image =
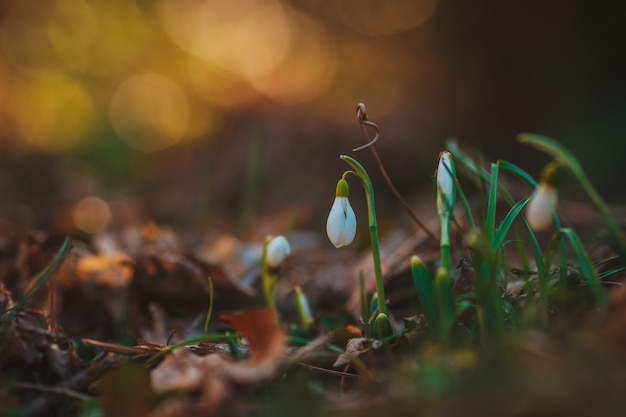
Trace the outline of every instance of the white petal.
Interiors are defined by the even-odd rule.
[[[347,197],[336,197],[330,211],[327,221],[326,229],[328,237],[335,247],[339,248],[350,244],[354,239],[356,231],[356,217]]]
[[[438,165],[437,174],[437,183],[442,194],[448,196],[452,194],[453,188],[453,184],[454,180],[452,176],[451,157],[450,152],[444,151],[441,155]]]
[[[284,236],[276,236],[268,243],[266,251],[266,262],[268,266],[274,268],[278,267],[291,252],[289,244],[287,240]]]
[[[558,198],[555,188],[546,184],[541,183],[535,190],[531,196],[526,211],[526,217],[529,224],[533,230],[539,231],[547,229],[551,224],[553,219],[552,215],[557,206]]]

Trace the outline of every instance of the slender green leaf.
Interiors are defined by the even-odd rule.
[[[601,285],[600,280],[593,266],[593,264],[589,258],[586,250],[577,234],[571,228],[561,228],[560,233],[567,237],[568,240],[578,259],[579,265],[587,280],[594,298],[596,306],[601,307],[606,307],[606,294]]]
[[[497,200],[498,190],[498,184],[499,168],[497,164],[491,164],[491,171],[490,182],[491,186],[489,194],[488,201],[486,223],[486,232],[487,238],[491,240],[494,235]]]
[[[438,322],[440,327],[439,334],[440,339],[445,339],[448,332],[456,320],[456,311],[449,270],[440,267],[437,271],[434,285],[435,297],[437,304],[438,316]]]
[[[495,248],[499,248],[502,244],[512,225],[514,221],[519,215],[526,205],[530,199],[526,198],[521,200],[514,205],[507,214],[496,231],[494,237],[492,241],[492,246]]]
[[[470,208],[469,203],[465,194],[457,179],[456,184],[456,189],[467,219],[470,230],[473,231],[476,229],[474,218]]]
[[[490,176],[488,172],[478,165],[467,155],[460,150],[456,141],[452,139],[447,142],[447,147],[455,159],[468,169],[471,172],[486,182],[490,182]],[[522,216],[522,222],[529,237],[534,258],[538,268],[541,270],[544,264],[542,250],[534,233],[524,218]],[[527,180],[530,185],[536,186],[537,182],[518,168],[517,170],[513,168],[513,164],[505,164],[505,167],[513,171],[518,171],[519,177]],[[498,190],[503,197],[512,207],[515,203],[515,201],[505,188],[499,185]],[[502,165],[502,160],[498,162]]]
[[[554,157],[557,162],[571,170],[573,174],[577,177],[585,175],[583,170],[575,156],[565,147],[553,139],[541,135],[529,133],[523,133],[518,136],[519,142],[530,145]]]
[[[506,171],[525,182],[531,186],[532,188],[536,188],[538,184],[536,180],[529,174],[527,172],[516,165],[507,161],[502,160],[498,160],[498,165],[499,163],[500,168]]]
[[[425,264],[416,256],[414,256],[411,261],[411,267],[413,280],[421,307],[423,313],[432,335],[435,340],[438,338],[438,333],[439,325],[437,319],[437,311],[435,303],[434,285],[432,277]]]
[[[23,294],[17,302],[7,313],[10,315],[20,311],[29,299],[52,278],[55,272],[56,272],[65,256],[68,254],[71,247],[71,241],[69,237],[66,237],[63,243],[48,267],[39,277],[33,286]]]

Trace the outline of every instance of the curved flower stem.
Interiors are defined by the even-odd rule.
[[[375,207],[373,186],[369,177],[363,166],[352,157],[345,155],[341,155],[340,158],[352,166],[353,170],[346,173],[353,173],[358,177],[365,190],[367,200],[369,224],[375,275],[376,281],[376,286],[379,302],[378,304],[379,312],[389,317],[384,289],[382,273],[377,225]]]

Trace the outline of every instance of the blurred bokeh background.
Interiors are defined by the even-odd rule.
[[[507,2],[434,0],[349,0],[325,3],[297,0],[62,0],[54,1],[4,1],[0,3],[0,225],[17,229],[45,228],[64,233],[94,233],[140,221],[153,220],[191,228],[226,227],[242,235],[253,233],[259,223],[287,217],[299,227],[320,229],[332,201],[336,180],[346,167],[336,156],[364,143],[355,118],[356,103],[365,102],[370,117],[383,131],[377,148],[398,188],[411,199],[430,186],[438,152],[450,136],[492,158],[511,159],[536,175],[548,158],[515,142],[516,134],[527,130],[556,138],[571,148],[609,201],[623,202],[625,195],[621,186],[626,128],[626,69],[624,62],[625,17],[620,2],[513,0]],[[399,208],[380,179],[367,151],[358,156],[369,169],[379,191],[377,197],[383,215]],[[415,205],[434,206],[434,198]]]

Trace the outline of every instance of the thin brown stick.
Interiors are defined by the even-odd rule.
[[[363,134],[368,142],[365,144],[352,150],[357,151],[369,148],[378,165],[380,172],[388,186],[394,195],[399,201],[413,221],[427,234],[429,238],[435,242],[439,242],[437,238],[425,225],[417,216],[410,206],[393,184],[374,146],[380,135],[380,129],[377,124],[368,120],[365,106],[363,103],[359,103],[356,110],[357,118]],[[376,132],[375,138],[371,139],[367,130],[367,126],[372,127]]]
[[[47,287],[49,299],[49,329],[54,337],[56,338],[57,334],[56,315],[55,295],[56,291],[56,286],[54,280],[54,275],[47,283]]]
[[[361,375],[329,369],[308,364],[303,362],[299,362],[298,364],[315,372],[341,377],[350,378],[355,378],[357,379],[361,377]]]
[[[93,398],[91,396],[78,392],[69,388],[56,386],[45,386],[22,382],[16,382],[15,385],[16,388],[32,390],[37,391],[44,393],[48,393],[61,395],[83,401]]]

